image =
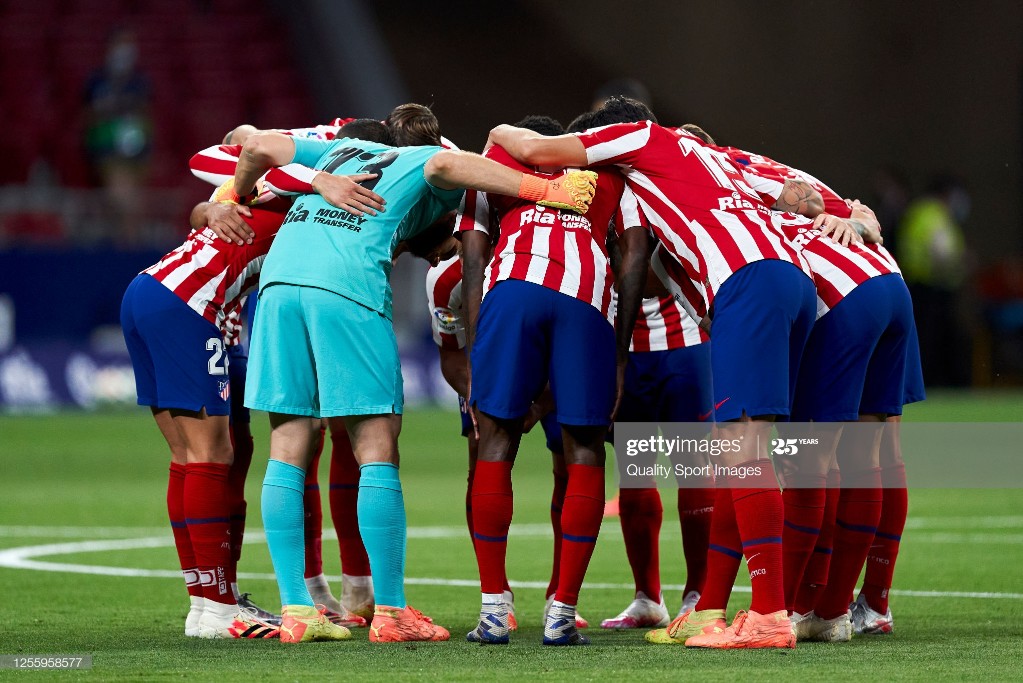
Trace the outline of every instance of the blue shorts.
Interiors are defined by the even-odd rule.
[[[500,419],[523,417],[549,380],[555,403],[557,423],[569,425],[608,425],[615,398],[615,345],[613,328],[599,311],[585,302],[536,284],[515,280],[507,280],[498,283],[486,296],[480,310],[476,339],[472,353],[473,402],[481,411]]]
[[[711,342],[706,342],[695,346],[661,351],[630,353],[626,372],[623,399],[617,418],[617,422],[688,422],[709,421],[713,416],[713,399],[711,367]]]
[[[926,397],[917,330],[914,319],[911,326],[907,347],[905,384],[903,401],[903,405],[924,401]]]
[[[244,406],[244,396],[247,371],[248,354],[246,345],[239,343],[228,347],[227,352],[229,360],[229,377],[232,389],[230,411],[231,423],[251,423],[250,410]]]
[[[174,409],[198,412],[205,409],[208,415],[228,415],[230,411],[231,385],[229,375],[229,363],[220,330],[149,274],[139,274],[130,284],[123,297],[120,316],[122,328],[134,371],[138,404],[160,409]]]
[[[901,415],[906,371],[907,344],[913,320],[910,296],[902,279],[897,273],[872,278],[859,285],[837,305],[817,321],[807,343],[800,370],[793,416],[795,420],[829,422],[855,421],[860,413]]]
[[[274,284],[261,291],[251,334],[249,375],[245,395],[245,405],[250,408],[282,414],[324,417],[401,413],[403,408],[403,385],[396,341],[391,321],[378,313],[338,294],[314,287]]]
[[[556,453],[563,454],[564,450],[561,427],[557,421],[555,413],[553,411],[543,417],[540,422],[542,428],[545,435],[546,443],[546,447],[551,451]],[[461,436],[466,437],[471,433],[473,428],[471,415],[469,415],[467,405],[464,398],[459,395],[459,404],[461,423]]]
[[[716,422],[739,419],[744,413],[750,417],[772,415],[787,417],[790,413],[802,352],[816,316],[816,292],[812,280],[793,264],[778,260],[760,260],[744,266],[729,277],[721,286],[714,300],[711,333],[713,348],[711,359]]]

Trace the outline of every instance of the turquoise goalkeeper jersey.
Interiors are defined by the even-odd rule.
[[[375,216],[358,216],[332,206],[317,194],[301,195],[290,210],[268,253],[261,271],[260,289],[279,283],[321,288],[338,294],[391,318],[392,296],[389,278],[394,250],[398,243],[418,233],[458,205],[463,190],[444,190],[427,183],[423,168],[431,157],[443,149],[435,146],[395,147],[349,138],[326,141],[295,138],[295,162],[336,175],[375,173],[379,176],[362,184],[386,199],[385,211]]]

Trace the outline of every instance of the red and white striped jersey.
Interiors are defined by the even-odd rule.
[[[197,178],[214,185],[219,186],[233,178],[242,147],[241,145],[216,145],[204,149],[192,156],[189,162],[190,169]],[[298,164],[289,164],[278,168],[271,169],[263,178],[267,189],[281,196],[312,193],[312,179],[319,172]]]
[[[804,180],[822,194],[826,213],[842,218],[850,218],[851,210],[842,197],[820,180],[805,172],[786,165],[764,156],[750,153],[733,147],[717,147],[736,163],[758,177],[775,181],[777,185],[777,192],[762,192],[763,186],[755,188],[764,198],[769,197],[772,202],[777,200],[785,180],[790,179]]]
[[[645,352],[671,350],[690,346],[694,346],[709,340],[709,336],[701,330],[682,305],[670,296],[643,298],[642,307],[637,318],[630,346],[630,352]]]
[[[510,279],[526,281],[552,289],[590,304],[611,321],[611,287],[613,280],[606,244],[609,228],[620,234],[627,227],[640,225],[637,201],[631,193],[625,196],[624,180],[618,172],[599,172],[596,193],[587,213],[582,215],[566,210],[553,209],[512,197],[467,191],[463,198],[456,224],[458,231],[480,230],[496,239],[493,257],[485,272],[484,295],[500,281]],[[552,174],[539,173],[516,162],[503,148],[494,146],[487,153],[487,157],[517,170],[547,178],[563,176],[568,169]]]
[[[750,173],[782,182],[789,177],[804,180],[821,193],[824,203],[826,213],[842,218],[849,218],[853,213],[844,198],[824,183],[810,174],[769,158],[729,147],[721,149],[734,161],[746,167]],[[892,272],[901,272],[893,256],[883,245],[866,242],[863,246],[878,256]]]
[[[767,259],[789,262],[810,276],[809,268],[799,252],[786,240],[778,220],[750,185],[759,181],[749,177],[723,153],[707,146],[684,130],[664,128],[649,121],[606,126],[576,134],[584,145],[590,165],[617,164],[622,170],[656,236],[682,267],[692,286],[688,288],[690,296],[698,292],[703,302],[689,301],[690,308],[709,308],[718,289],[737,270],[750,263]]]
[[[240,316],[228,326],[228,319],[236,309],[240,309],[244,297],[257,285],[262,264],[291,204],[287,199],[276,198],[251,208],[252,217],[244,219],[255,234],[252,244],[239,245],[221,240],[208,227],[191,232],[184,244],[166,255],[159,262],[142,272],[150,274],[206,319],[215,324],[227,335],[236,324],[240,325]]]
[[[873,277],[900,272],[893,258],[882,246],[853,242],[844,247],[813,228],[810,220],[784,213],[782,220],[782,228],[793,244],[801,249],[811,268],[818,296],[817,318],[825,315],[858,285]],[[751,174],[781,181],[791,178],[804,180],[820,192],[824,200],[826,212],[844,218],[851,217],[851,210],[842,197],[821,181],[806,173],[761,155],[755,155],[733,148],[720,148],[734,161],[744,167]]]
[[[224,320],[222,326],[222,330],[224,341],[226,346],[235,346],[241,343],[241,338],[244,325],[242,313],[246,302],[248,298],[247,292],[239,298],[236,305],[225,311]]]
[[[901,272],[886,250],[882,252],[860,242],[851,242],[846,248],[814,228],[811,220],[790,214],[783,214],[782,225],[787,236],[809,262],[817,292],[817,319],[821,318],[835,306],[857,286],[874,277]]]
[[[429,269],[426,275],[426,285],[433,337],[438,346],[444,349],[455,350],[463,349],[466,343],[465,314],[462,292],[462,260],[456,255]]]

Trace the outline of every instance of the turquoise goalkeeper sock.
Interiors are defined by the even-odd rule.
[[[306,472],[294,465],[271,459],[268,464],[263,484],[261,503],[264,530],[280,592],[282,605],[314,605],[304,580],[304,511],[303,500]]]
[[[370,562],[376,605],[406,608],[404,585],[407,524],[398,466],[387,463],[368,463],[360,467],[358,506],[359,528]]]

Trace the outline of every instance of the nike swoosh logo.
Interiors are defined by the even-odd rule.
[[[730,400],[730,396],[721,401],[716,404],[712,410],[704,414],[698,415],[698,421],[706,421],[717,410],[725,403]]]

